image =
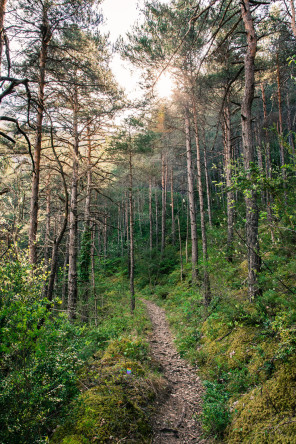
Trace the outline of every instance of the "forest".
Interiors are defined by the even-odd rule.
[[[144,0],[139,6],[139,20],[113,44],[104,28],[103,0],[0,0],[0,389],[0,444],[183,443],[250,443],[255,444],[296,443],[296,195],[296,29],[294,0]],[[129,97],[111,70],[114,54],[140,74],[138,99]],[[162,97],[156,90],[160,80],[171,78],[171,94]]]

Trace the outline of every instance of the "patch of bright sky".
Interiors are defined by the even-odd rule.
[[[126,33],[130,31],[132,27],[136,22],[140,22],[143,18],[140,10],[144,4],[144,0],[104,0],[101,5],[101,9],[104,17],[104,21],[103,30],[110,33],[110,42],[114,44],[120,35],[124,38]],[[130,99],[134,99],[139,98],[142,94],[139,84],[141,80],[142,74],[140,70],[134,69],[130,63],[122,59],[119,54],[115,54],[111,66],[113,72],[119,84],[125,89],[127,94]],[[168,97],[174,84],[168,74],[164,73],[159,80],[156,88],[159,96],[162,97]],[[164,3],[170,3],[170,0],[160,0]]]

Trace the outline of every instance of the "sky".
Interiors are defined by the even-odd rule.
[[[141,20],[141,13],[139,8],[144,5],[144,0],[104,0],[101,5],[101,9],[103,14],[105,23],[103,26],[103,30],[110,33],[110,42],[115,43],[119,36],[124,37],[127,32],[131,31],[132,26],[139,20]],[[126,91],[129,98],[134,99],[139,98],[141,91],[138,84],[141,79],[141,71],[132,69],[132,67],[128,62],[121,59],[119,54],[116,54],[111,65],[112,70],[118,82]],[[161,97],[166,97],[170,94],[172,83],[169,77],[164,74],[160,80],[157,90]],[[171,0],[162,0],[162,3],[169,3]]]

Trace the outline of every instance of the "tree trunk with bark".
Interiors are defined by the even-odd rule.
[[[279,56],[277,53],[277,87],[278,101],[279,123],[279,135],[280,155],[280,159],[282,170],[282,175],[284,182],[286,179],[286,170],[284,166],[285,164],[284,144],[283,137],[283,129],[282,108],[282,103],[281,84],[280,73],[279,60]],[[286,200],[286,195],[285,198]]]
[[[290,0],[291,12],[291,25],[293,34],[296,39],[296,31],[295,14],[295,9],[294,0]]]
[[[77,203],[78,195],[78,163],[79,147],[78,124],[78,93],[76,85],[74,88],[73,107],[73,131],[74,135],[73,152],[73,160],[72,169],[73,167],[70,205],[69,235],[69,257],[68,280],[68,315],[69,319],[74,319],[75,317],[77,301],[77,259],[78,237]]]
[[[152,180],[150,176],[149,181],[149,243],[150,255],[151,255],[153,247],[153,229],[152,210]]]
[[[155,189],[155,236],[156,248],[158,248],[159,240],[159,229],[158,212],[158,198],[157,189]]]
[[[180,219],[178,214],[177,216],[178,232],[179,246],[180,264],[180,277],[181,283],[183,280],[183,262],[182,245],[181,233],[180,224]]]
[[[172,232],[172,245],[175,245],[175,224],[174,205],[174,196],[173,177],[173,168],[171,167],[170,179],[171,187],[171,210],[172,226],[171,224]]]
[[[4,16],[5,16],[7,0],[0,0],[0,76],[1,74],[2,62],[2,58],[3,48],[5,43],[4,36],[5,31],[4,28]]]
[[[51,175],[49,174],[46,181],[46,222],[45,233],[44,246],[45,244],[44,253],[44,260],[46,267],[48,267],[50,254],[50,244],[49,246],[50,240],[51,218],[51,190],[50,183]]]
[[[94,303],[94,313],[95,325],[97,328],[98,323],[97,312],[97,298],[95,280],[95,227],[94,227],[91,233],[91,278],[92,292]]]
[[[65,309],[67,304],[66,301],[67,301],[68,283],[68,273],[69,253],[69,243],[67,238],[66,240],[66,249],[64,258],[63,271],[63,277],[62,296],[62,308]]]
[[[44,111],[44,101],[45,79],[48,47],[51,37],[51,33],[48,21],[47,12],[46,8],[43,8],[43,17],[41,31],[41,46],[39,60],[38,100],[37,111],[36,133],[34,151],[34,168],[32,180],[32,188],[30,214],[29,237],[29,259],[31,264],[36,264],[37,260],[37,236],[38,218],[39,196],[40,168],[42,141],[42,131]]]
[[[130,231],[129,253],[130,257],[130,271],[129,269],[130,275],[130,296],[131,294],[130,305],[131,313],[133,314],[135,307],[135,303],[134,280],[134,219],[133,196],[133,174],[132,153],[130,149],[129,156],[129,209]]]
[[[81,274],[82,294],[82,319],[87,322],[88,319],[89,296],[90,270],[89,270],[91,259],[91,224],[90,220],[91,214],[91,202],[92,180],[92,159],[91,161],[92,147],[90,129],[90,122],[87,125],[87,185],[85,202],[84,219],[84,232],[82,237],[86,250],[84,253],[83,263],[80,265],[83,269]]]
[[[202,182],[201,169],[201,159],[200,148],[199,133],[197,112],[197,108],[194,98],[192,102],[193,108],[193,116],[195,135],[196,148],[197,160],[197,184],[199,200],[200,211],[201,227],[202,243],[203,255],[203,262],[204,274],[203,278],[204,290],[204,302],[207,306],[210,303],[211,299],[210,283],[209,276],[207,268],[208,257],[207,246],[207,236],[206,231],[205,216],[204,203]]]
[[[266,175],[270,180],[272,177],[272,168],[270,148],[268,129],[265,129],[265,142],[264,146],[265,152],[265,171]],[[271,231],[271,239],[274,244],[275,238],[273,228],[273,216],[271,207],[271,203],[272,197],[269,191],[270,190],[266,190],[266,196],[267,214],[267,218]],[[267,119],[267,109],[265,91],[264,85],[265,84],[261,83],[261,88],[263,108],[264,120],[265,123]]]
[[[192,159],[191,141],[190,134],[190,128],[189,113],[187,108],[185,108],[185,127],[186,149],[187,170],[188,192],[189,210],[191,233],[192,251],[192,255],[191,259],[192,263],[192,280],[194,284],[196,284],[198,275],[198,256],[197,237],[196,210],[194,196],[194,181]]]
[[[108,233],[107,218],[107,214],[105,211],[104,218],[103,235],[103,253],[104,261],[106,261],[107,257],[108,238]],[[128,225],[127,226],[127,239],[128,237]],[[126,223],[128,224],[128,222]]]
[[[227,99],[224,106],[223,115],[223,131],[224,153],[224,163],[225,179],[227,191],[226,190],[227,202],[227,260],[232,263],[233,259],[233,246],[234,224],[234,193],[230,189],[232,182],[231,178],[232,172],[232,164],[233,158],[232,154],[231,137],[231,120],[230,107],[229,100]]]
[[[255,158],[254,153],[254,149],[252,137],[252,105],[254,97],[255,81],[254,69],[257,46],[257,38],[251,13],[249,0],[243,0],[241,7],[242,17],[247,37],[247,48],[244,62],[245,72],[245,85],[241,108],[242,142],[243,148],[244,166],[248,180],[252,179],[250,169],[254,163]],[[256,199],[256,190],[247,190],[245,199],[246,205],[246,235],[248,266],[248,292],[250,300],[253,300],[260,292],[258,281],[258,273],[260,272],[261,262],[259,251],[258,224],[258,209]]]
[[[167,169],[166,162],[166,156],[163,152],[161,157],[162,167],[162,208],[161,229],[161,253],[163,256],[165,248],[166,228],[166,186],[167,188],[166,173]]]
[[[212,227],[212,220],[211,201],[210,182],[209,178],[208,165],[207,157],[206,144],[205,130],[203,130],[203,146],[204,164],[205,174],[206,184],[207,202],[207,206],[209,225],[211,229]]]
[[[293,156],[293,160],[295,164],[295,148],[294,135],[292,132],[291,112],[290,104],[289,91],[287,91],[286,94],[287,113],[287,119],[289,135],[289,142],[292,150]]]

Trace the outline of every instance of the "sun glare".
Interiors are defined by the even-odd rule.
[[[156,86],[156,90],[157,94],[160,98],[170,98],[175,87],[175,84],[170,74],[171,73],[166,72],[161,75],[161,76],[157,82]]]

